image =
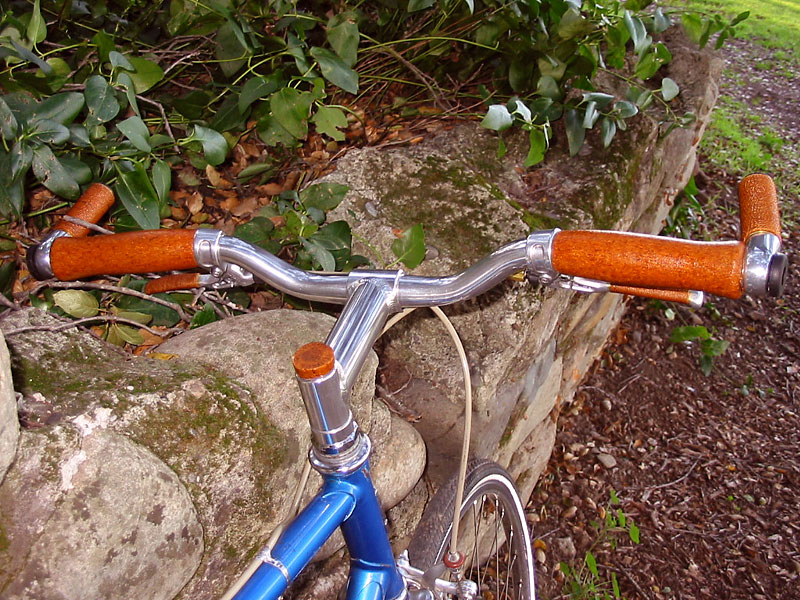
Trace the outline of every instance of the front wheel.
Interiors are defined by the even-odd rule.
[[[480,598],[495,600],[510,599],[526,600],[535,598],[534,565],[529,533],[526,522],[523,505],[510,475],[498,464],[485,460],[473,460],[468,464],[463,501],[460,509],[459,550],[465,557],[464,576],[477,584]],[[452,477],[437,493],[427,507],[415,531],[408,551],[410,564],[424,571],[441,564],[449,548],[457,481],[457,477]]]

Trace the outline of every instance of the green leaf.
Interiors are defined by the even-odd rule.
[[[624,22],[634,44],[634,52],[638,54],[646,50],[651,45],[651,40],[647,34],[645,26],[641,19],[635,16],[634,17],[630,11],[625,10],[624,15]]]
[[[619,118],[626,119],[635,116],[638,112],[638,107],[634,104],[627,101],[622,100],[618,101],[614,104],[614,110]]]
[[[198,311],[192,318],[190,324],[190,328],[193,329],[220,320],[212,304],[206,303],[202,310]]]
[[[7,298],[12,299],[13,286],[17,273],[15,261],[11,259],[11,261],[4,262],[0,268],[0,292]],[[12,242],[13,247],[5,250],[6,251],[14,250],[16,248],[16,244]]]
[[[84,95],[88,114],[84,124],[89,127],[108,122],[116,117],[120,110],[119,102],[117,102],[114,90],[102,76],[95,75],[86,80]]]
[[[710,339],[711,335],[706,327],[702,326],[682,326],[673,329],[670,335],[670,343],[681,343],[687,341],[698,339]]]
[[[299,196],[302,203],[307,209],[312,208],[316,208],[323,211],[330,211],[341,203],[349,189],[347,185],[332,183],[319,183],[307,187],[300,192]]]
[[[695,43],[699,44],[703,35],[704,27],[701,17],[695,13],[683,13],[681,16],[681,22],[686,32]]]
[[[128,74],[133,82],[136,94],[142,94],[156,85],[164,78],[164,71],[157,63],[143,58],[135,57],[128,57],[129,62],[133,67],[133,72]]]
[[[139,116],[132,116],[116,125],[117,129],[140,151],[148,153],[152,150],[150,143],[150,133],[144,121]]]
[[[141,115],[136,97],[135,85],[129,73],[125,72],[117,74],[117,84],[121,86],[124,89],[126,97],[131,108],[133,109],[137,116],[141,117]]]
[[[345,140],[345,133],[339,129],[346,129],[348,125],[346,117],[343,111],[339,108],[327,106],[319,106],[311,120],[315,125],[318,132],[329,137],[334,140],[339,141]]]
[[[0,133],[3,139],[8,140],[16,137],[18,129],[18,123],[16,118],[6,102],[1,96],[0,98]]]
[[[660,7],[657,7],[654,13],[654,19],[653,28],[655,33],[662,33],[668,29],[671,25],[671,22],[668,16],[664,15]]]
[[[419,265],[424,259],[426,251],[423,226],[420,224],[416,224],[402,233],[398,239],[394,240],[391,247],[394,254],[400,262],[408,268],[412,269]]]
[[[144,337],[138,329],[130,326],[116,323],[114,323],[109,327],[115,330],[115,334],[124,342],[134,345],[141,345],[144,341]]]
[[[729,342],[726,340],[719,340],[711,338],[702,340],[701,345],[701,352],[705,355],[715,357],[722,355],[726,351],[729,346]]]
[[[55,121],[47,119],[40,119],[31,123],[29,134],[29,140],[35,143],[54,145],[62,144],[68,140],[70,136],[69,129],[63,125]]]
[[[245,182],[259,175],[264,175],[264,179],[274,176],[278,172],[278,168],[273,161],[266,161],[268,162],[250,164],[237,174],[237,180],[241,182]]]
[[[71,316],[78,318],[86,318],[96,316],[99,312],[99,304],[97,298],[89,292],[82,290],[62,290],[55,293],[53,296],[55,304]]]
[[[84,185],[90,183],[93,178],[93,174],[91,168],[85,163],[73,155],[67,155],[58,157],[59,162],[61,163],[63,167],[73,178],[80,185]]]
[[[325,268],[324,270],[340,270],[346,266],[351,258],[352,233],[349,225],[346,221],[340,220],[328,224],[321,228],[307,240],[325,249],[335,259],[335,267],[332,269]]]
[[[591,100],[587,105],[584,111],[583,127],[586,129],[590,129],[593,127],[600,115],[597,109],[597,103]]]
[[[259,216],[244,224],[237,226],[234,230],[233,235],[238,238],[265,249],[271,252],[275,253],[277,247],[278,251],[280,247],[272,238],[271,234],[274,229],[274,223],[268,218]]]
[[[601,122],[601,130],[603,146],[606,148],[610,145],[616,133],[617,128],[614,120],[608,117],[604,117]]]
[[[33,148],[27,143],[23,141],[19,141],[14,144],[9,154],[10,162],[10,176],[12,180],[23,176],[27,171],[31,165],[33,156]]]
[[[591,32],[594,28],[591,22],[586,19],[574,8],[570,8],[565,11],[560,20],[556,29],[556,33],[561,39],[566,40],[581,37]]]
[[[128,311],[149,316],[154,326],[172,327],[180,321],[180,317],[178,312],[166,306],[141,298],[124,294],[120,294],[119,298],[115,303],[116,307],[123,311]],[[138,291],[142,291],[147,282],[146,280],[136,279],[128,283],[125,287]],[[161,293],[153,296],[163,300],[174,302],[183,294],[165,294]]]
[[[242,87],[238,100],[239,111],[243,114],[252,103],[261,98],[268,96],[279,89],[282,85],[283,81],[280,73],[274,73],[268,77],[264,77],[258,76],[250,78]]]
[[[359,42],[359,31],[357,23],[357,16],[352,12],[348,11],[334,16],[329,19],[327,26],[327,40],[335,52],[344,62],[349,67],[353,67],[357,60],[357,53]]]
[[[531,130],[529,134],[530,146],[528,154],[525,161],[525,167],[530,167],[537,164],[543,160],[544,158],[547,146],[547,140],[543,130],[538,128],[536,128]]]
[[[143,166],[137,163],[132,166],[132,170],[126,170],[116,164],[118,176],[114,190],[117,196],[125,208],[141,229],[158,229],[160,225],[160,208],[157,194]]]
[[[224,162],[229,149],[228,144],[224,136],[220,133],[212,129],[198,125],[195,125],[192,139],[196,140],[201,142],[206,160],[212,165],[216,166]]]
[[[118,69],[122,68],[128,71],[134,71],[135,68],[128,58],[119,52],[115,50],[109,52],[109,60],[111,64],[113,69]]]
[[[583,120],[576,109],[570,109],[566,111],[565,118],[566,130],[568,141],[570,155],[575,156],[581,148],[585,139],[585,129],[583,126]]]
[[[542,75],[537,82],[537,86],[536,93],[546,98],[553,100],[559,99],[562,95],[561,90],[555,78],[549,75]]]
[[[637,525],[632,521],[631,521],[629,525],[629,536],[631,540],[636,544],[640,544],[640,531]]]
[[[39,181],[52,192],[63,197],[70,199],[77,199],[80,194],[80,189],[79,185],[72,175],[66,170],[55,156],[49,146],[45,145],[39,145],[34,148],[32,162],[33,171]]]
[[[308,132],[308,120],[310,108],[310,102],[297,90],[293,88],[283,88],[270,96],[270,106],[273,116],[282,127],[296,139],[304,139]]]
[[[41,119],[44,120],[52,120],[64,125],[68,125],[75,119],[82,109],[84,105],[84,95],[76,92],[67,92],[54,95],[35,105],[28,116],[29,120]]]
[[[151,167],[153,184],[159,200],[162,205],[166,204],[169,198],[169,192],[171,188],[171,178],[172,174],[169,164],[158,158]]]
[[[239,101],[238,94],[232,92],[222,103],[217,109],[213,118],[209,124],[211,128],[219,132],[224,132],[243,127],[245,118],[239,107]]]
[[[336,263],[335,259],[330,251],[329,251],[313,239],[303,239],[302,242],[304,247],[312,257],[316,265],[318,265],[322,271],[332,272],[335,271]]]
[[[111,52],[116,50],[113,37],[101,29],[91,39],[92,42],[97,48],[100,59],[103,62],[110,62],[109,56]]]
[[[591,552],[587,550],[585,557],[585,563],[592,574],[595,578],[600,576],[599,574],[595,558]]]
[[[247,46],[240,28],[235,22],[229,19],[218,29],[215,40],[217,45],[215,55],[223,72],[227,77],[231,77],[237,72],[246,64],[246,58],[250,55],[250,51]]]
[[[662,81],[661,93],[664,100],[669,101],[676,97],[679,93],[679,88],[675,81],[670,78],[663,78]]]
[[[739,13],[730,23],[730,26],[733,27],[750,17],[750,10]]]
[[[114,307],[111,309],[113,314],[119,317],[145,325],[149,323],[153,318],[151,314],[136,311],[126,310],[122,310],[118,307]]]
[[[38,44],[44,41],[46,38],[47,33],[46,24],[41,14],[40,7],[40,0],[35,0],[30,20],[29,20],[26,32],[26,38],[34,44]]]
[[[496,131],[502,131],[512,126],[513,122],[513,117],[506,106],[503,104],[496,104],[490,106],[481,123],[482,127]]]
[[[340,58],[333,53],[323,48],[317,47],[312,47],[310,53],[317,62],[324,78],[343,90],[353,94],[357,94],[359,86],[358,73],[352,69]]]
[[[434,6],[435,0],[409,0],[407,7],[407,12],[411,13],[430,8]]]

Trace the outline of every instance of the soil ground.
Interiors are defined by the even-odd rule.
[[[587,591],[592,583],[613,595],[612,572],[619,583],[621,595],[628,599],[800,598],[800,459],[800,276],[796,264],[790,266],[784,298],[736,301],[714,299],[699,311],[632,300],[629,310],[573,402],[563,411],[554,454],[529,506],[538,559],[538,587],[542,598],[595,598]],[[753,68],[770,59],[770,50],[739,39],[722,51],[728,68],[720,91],[746,103],[788,146],[796,161],[800,140],[796,103],[800,74]],[[705,204],[699,228],[725,240],[737,237],[738,207],[735,190],[739,175],[722,172],[701,156],[698,196]],[[716,339],[730,342],[726,351],[716,359],[708,377],[701,372],[699,342],[670,342],[673,329],[684,325],[703,326]],[[800,247],[796,196],[783,197],[785,250],[793,263]],[[585,566],[587,550],[597,560],[597,577]],[[631,540],[630,522],[639,527],[639,544]],[[568,562],[574,575],[565,576],[558,563]],[[570,597],[564,585],[580,583]],[[620,499],[617,506],[610,502],[612,489]],[[605,529],[604,514],[616,517]],[[619,510],[625,517],[625,528],[620,526]]]

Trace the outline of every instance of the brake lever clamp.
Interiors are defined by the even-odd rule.
[[[556,279],[549,284],[549,287],[554,287],[573,291],[581,293],[589,293],[610,292],[610,284],[606,282],[574,276],[559,275]]]
[[[224,263],[220,266],[214,267],[209,274],[200,276],[197,281],[201,286],[216,289],[221,289],[235,287],[245,287],[254,284],[254,277],[252,273],[235,264],[228,263]]]

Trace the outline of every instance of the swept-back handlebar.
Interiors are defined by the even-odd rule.
[[[420,277],[397,271],[358,270],[348,274],[324,274],[304,271],[247,242],[210,229],[146,231],[87,237],[83,227],[74,232],[60,225],[38,246],[29,250],[28,261],[32,275],[40,279],[72,280],[102,274],[146,273],[204,268],[210,275],[186,274],[167,276],[148,285],[149,293],[206,285],[214,287],[250,284],[255,277],[284,292],[310,300],[345,303],[355,283],[366,278],[387,280],[393,286],[395,308],[451,304],[481,294],[520,270],[541,283],[585,292],[610,291],[698,304],[702,302],[699,291],[727,297],[781,295],[787,262],[780,250],[780,221],[774,184],[766,175],[753,175],[745,178],[739,186],[742,239],[737,242],[696,242],[642,234],[605,231],[540,231],[497,250],[461,273],[444,277]],[[70,212],[94,222],[106,211],[109,197],[92,186]],[[98,208],[101,198],[106,208]]]

